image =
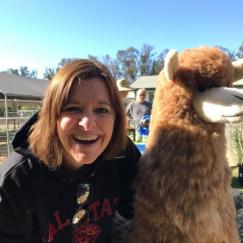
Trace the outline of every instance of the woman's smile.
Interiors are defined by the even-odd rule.
[[[83,145],[88,145],[93,144],[97,142],[99,138],[101,138],[100,136],[96,135],[73,135],[73,139],[77,142]]]

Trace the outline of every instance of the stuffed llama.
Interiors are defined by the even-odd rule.
[[[133,234],[132,238],[134,243],[234,243],[239,242],[235,221],[235,210],[231,188],[231,172],[226,159],[224,122],[240,122],[243,118],[243,92],[231,87],[233,82],[243,77],[243,61],[239,60],[232,63],[228,57],[217,48],[201,47],[186,50],[179,55],[174,49],[169,52],[165,60],[165,66],[159,77],[154,99],[147,148],[140,161],[138,177],[136,183],[136,192],[134,205],[135,211]]]

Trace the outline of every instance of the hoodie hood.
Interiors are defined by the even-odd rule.
[[[28,140],[29,132],[33,124],[37,121],[38,117],[38,113],[36,113],[28,119],[20,128],[13,137],[12,144],[14,151],[27,156],[33,156],[28,148],[29,146]]]

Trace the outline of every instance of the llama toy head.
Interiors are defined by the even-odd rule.
[[[181,93],[183,95],[188,94],[187,100],[190,100],[192,104],[188,103],[187,105],[187,109],[194,109],[195,113],[202,120],[208,122],[216,123],[239,122],[243,120],[243,90],[232,88],[233,82],[243,78],[243,58],[232,63],[230,60],[219,48],[201,47],[200,48],[188,49],[179,54],[174,50],[170,50],[166,56],[164,68],[160,75],[162,81],[170,82],[174,85],[185,91]],[[176,89],[175,93],[178,93],[178,89]]]

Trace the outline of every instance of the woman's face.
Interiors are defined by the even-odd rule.
[[[104,82],[98,78],[94,78],[89,80],[84,80],[80,82],[75,81],[72,86],[69,95],[69,99],[67,105],[63,108],[60,116],[57,122],[57,129],[58,135],[64,150],[64,164],[68,167],[75,169],[79,168],[82,164],[91,164],[100,156],[107,146],[112,136],[115,117],[115,113],[111,103],[108,91]]]

